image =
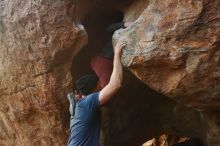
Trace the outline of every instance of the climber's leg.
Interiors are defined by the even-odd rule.
[[[101,84],[101,88],[105,87],[105,85],[107,85],[110,79],[113,67],[113,63],[112,59],[110,59],[100,56],[96,56],[92,58],[91,65],[92,68],[95,72],[99,78]]]

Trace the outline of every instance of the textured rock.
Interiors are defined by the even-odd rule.
[[[136,21],[134,25],[127,29],[118,32],[115,36],[116,40],[118,38],[126,40],[128,44],[123,54],[123,64],[127,67],[141,80],[153,89],[182,103],[188,106],[202,110],[220,107],[220,48],[220,0],[189,0],[185,1],[167,0],[151,0],[144,11]],[[133,20],[128,16],[127,20]]]
[[[147,4],[146,8],[141,14],[136,21],[136,12],[128,9],[128,11],[125,20],[130,21],[135,21],[133,25],[126,29],[115,32],[114,38],[115,42],[121,39],[127,41],[128,45],[124,50],[122,59],[124,66],[128,67],[137,77],[147,85],[156,91],[173,99],[180,103],[198,110],[203,111],[203,122],[206,123],[203,127],[207,130],[203,140],[207,140],[209,145],[219,145],[220,143],[219,111],[220,103],[220,0],[189,0],[185,1],[165,0],[160,0],[144,1],[140,0],[136,5]],[[141,11],[136,11],[140,14]],[[132,15],[135,17],[128,17]]]
[[[166,133],[182,136],[193,137],[198,136],[202,138],[205,134],[205,130],[203,122],[201,118],[201,114],[190,108],[187,108],[182,105],[178,104],[174,101],[151,90],[138,80],[125,69],[123,87],[111,103],[105,108],[103,108],[102,125],[102,133],[101,144],[105,146],[119,146],[126,145],[131,146],[140,145],[154,137],[158,137],[162,133]],[[72,70],[74,78],[75,79],[91,71],[90,65],[92,57],[96,55],[98,50],[102,48],[108,40],[105,40],[106,34],[105,30],[106,26],[115,21],[121,13],[114,15],[114,10],[108,9],[102,5],[98,5],[85,17],[83,17],[82,23],[85,27],[88,33],[88,45],[82,49],[82,51],[74,58]],[[137,17],[143,9],[138,10],[136,4],[141,5],[135,2],[132,6],[126,9],[129,13],[130,18]],[[84,12],[82,8],[80,15]]]
[[[15,1],[5,0],[1,0],[0,3],[0,146],[24,145],[28,146],[39,145],[63,145],[66,143],[68,124],[67,102],[65,95],[72,86],[72,79],[70,71],[73,56],[86,42],[86,34],[83,29],[73,24],[73,3],[67,0],[45,1],[13,0]]]
[[[219,4],[218,0],[201,1],[141,0],[134,1],[131,7],[126,7],[133,1],[116,0],[112,1],[106,0],[97,0],[93,1],[83,0],[77,1],[79,5],[73,7],[72,1],[64,0],[49,1],[33,0],[16,0],[12,1],[6,0],[0,0],[0,145],[14,146],[33,145],[65,145],[67,138],[68,122],[69,118],[66,94],[72,87],[72,77],[70,71],[73,58],[86,43],[87,35],[83,27],[74,24],[72,19],[77,18],[77,22],[84,22],[88,17],[92,19],[84,23],[92,42],[79,54],[75,58],[74,63],[78,64],[76,68],[72,67],[73,76],[79,76],[89,71],[90,60],[100,47],[107,36],[99,32],[113,18],[111,13],[116,10],[124,10],[126,21],[138,19],[132,27],[118,32],[115,37],[123,36],[129,43],[123,54],[123,63],[141,80],[153,89],[178,101],[178,103],[151,90],[137,80],[126,71],[125,76],[125,85],[113,101],[103,112],[102,144],[106,146],[139,145],[152,138],[157,137],[164,133],[176,136],[199,137],[206,141],[211,141],[214,146],[219,143],[219,115],[217,110],[209,110],[218,108],[219,80],[219,57],[218,53],[219,39]],[[200,109],[209,111],[202,113],[186,107],[183,104]],[[94,22],[92,17],[98,17]],[[100,12],[97,7],[101,8]],[[100,18],[103,14],[104,18]]]

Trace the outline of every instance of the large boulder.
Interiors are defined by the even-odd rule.
[[[121,39],[127,41],[127,46],[123,52],[123,64],[127,67],[141,80],[147,85],[153,89],[182,103],[188,106],[196,108],[201,110],[206,109],[216,108],[220,106],[220,40],[220,0],[191,0],[187,1],[165,0],[153,0],[148,3],[146,8],[140,16],[131,27],[117,32],[114,37],[117,40]],[[131,17],[127,16],[126,21],[135,21]]]
[[[149,89],[146,85],[141,82],[125,68],[124,70],[124,79],[123,86],[119,93],[115,96],[110,104],[102,108],[103,113],[102,120],[101,145],[108,146],[119,146],[126,145],[133,146],[142,144],[153,137],[158,137],[164,133],[173,135],[173,138],[185,136],[188,137],[193,137],[197,136],[203,138],[206,128],[199,128],[204,126],[202,117],[200,113],[192,109],[176,103],[176,102]],[[74,57],[72,70],[74,78],[72,79],[74,80],[87,73],[93,70],[90,66],[91,62],[94,66],[92,66],[98,74],[107,76],[109,69],[102,66],[107,62],[102,62],[102,59],[97,59],[96,65],[93,64],[94,59],[93,56],[96,56],[99,51],[109,40],[105,30],[106,26],[114,22],[122,21],[117,19],[122,14],[111,9],[107,9],[109,5],[103,5],[104,1],[102,4],[97,3],[96,7],[89,11],[88,15],[80,19],[88,34],[88,43],[76,57]],[[145,4],[139,4],[136,0],[132,6],[125,9],[126,13],[129,17],[138,17],[138,16],[146,5],[143,0],[141,1]],[[84,9],[80,9],[80,5],[84,6],[86,0],[80,0],[76,8],[80,11],[76,14],[83,14]]]
[[[140,145],[149,139],[165,133],[176,136],[199,137],[204,141],[209,141],[215,145],[219,143],[220,128],[217,109],[219,104],[218,98],[219,72],[218,68],[219,62],[218,54],[219,38],[219,4],[218,0],[201,1],[137,0],[129,7],[132,1],[116,0],[112,1],[106,0],[97,0],[91,1],[87,0],[73,1],[66,0],[46,1],[36,0],[32,1],[24,0],[0,0],[0,145],[6,146],[59,145],[65,145],[67,140],[69,121],[68,105],[65,95],[72,89],[72,75],[80,75],[89,71],[90,59],[102,45],[105,36],[101,34],[97,40],[98,32],[107,22],[111,22],[111,13],[116,10],[124,10],[126,21],[138,19],[131,27],[120,31],[115,35],[115,39],[127,39],[128,44],[123,53],[123,64],[131,70],[144,84],[125,71],[124,86],[109,106],[103,110],[103,126],[101,143],[106,146],[135,145]],[[87,34],[82,26],[72,22],[84,22],[92,42],[81,53],[77,54],[87,42]],[[199,112],[191,108],[186,108],[184,104],[200,110],[205,110],[205,112]],[[108,12],[99,14],[97,7]],[[96,21],[83,21],[89,18],[96,17]],[[76,62],[77,67],[70,66]],[[153,90],[149,89],[146,85],[150,86]],[[156,93],[155,91],[162,93],[163,95]]]
[[[68,106],[65,94],[72,88],[72,77],[70,71],[73,56],[86,42],[86,33],[82,26],[76,26],[73,22],[74,13],[73,2],[66,0],[46,1],[36,0],[38,1],[20,0],[11,1],[4,0],[0,2],[0,146],[24,145],[28,146],[41,145],[65,145],[67,138],[67,134],[69,118],[67,112]]]
[[[122,60],[124,66],[130,69],[132,73],[148,86],[154,90],[180,103],[193,108],[196,110],[202,111],[202,119],[206,126],[201,127],[203,128],[207,127],[205,136],[208,144],[211,145],[219,145],[220,143],[219,134],[220,136],[219,117],[220,113],[219,109],[220,105],[220,24],[220,0],[190,0],[186,1],[166,0],[154,0],[150,1],[138,0],[135,5],[143,6],[147,5],[143,11],[134,11],[135,6],[134,5],[126,11],[125,21],[135,21],[129,28],[117,31],[114,35],[114,43],[120,40],[124,40],[127,42],[127,46],[123,51],[123,56]]]

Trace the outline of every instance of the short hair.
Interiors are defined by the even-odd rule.
[[[94,74],[88,74],[82,77],[76,81],[76,86],[79,91],[82,95],[86,95],[91,94],[94,89],[96,88],[98,80],[99,80],[98,77]]]

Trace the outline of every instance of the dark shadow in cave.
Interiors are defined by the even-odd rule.
[[[116,22],[122,21],[123,16],[122,12],[117,11],[113,11],[109,12],[104,10],[97,10],[97,12],[93,12],[90,17],[90,13],[88,16],[82,24],[83,24],[88,34],[88,39],[89,41],[86,47],[84,47],[80,53],[74,58],[72,68],[74,68],[72,71],[73,78],[76,79],[85,74],[93,72],[90,66],[92,57],[96,55],[104,46],[107,42],[111,39],[112,35],[111,33],[107,33],[105,29],[109,25]]]
[[[102,131],[101,144],[107,146],[117,146],[126,145],[135,146],[143,144],[146,141],[151,138],[156,137],[164,133],[172,134],[177,136],[185,136],[192,137],[201,135],[203,130],[201,125],[200,114],[191,109],[187,108],[164,96],[157,93],[149,88],[135,77],[128,70],[124,69],[124,80],[123,87],[109,105],[103,109],[102,126]],[[111,23],[121,21],[122,19],[122,13],[116,9],[112,9],[113,3],[100,6],[99,3],[91,9],[87,9],[91,11],[81,20],[79,20],[84,26],[88,34],[89,42],[73,60],[72,70],[73,80],[77,79],[85,74],[93,72],[90,66],[91,59],[104,45],[111,36],[105,32],[105,28]],[[188,119],[184,117],[190,117],[190,123]]]

